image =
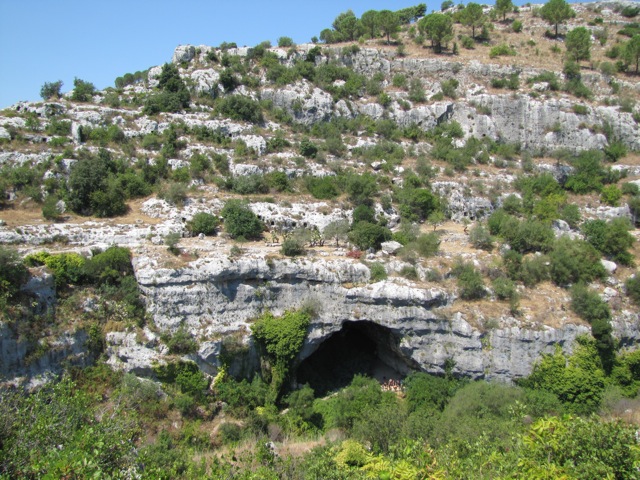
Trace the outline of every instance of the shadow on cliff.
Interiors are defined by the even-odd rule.
[[[301,362],[296,372],[297,384],[309,384],[313,389],[316,396],[324,396],[331,392],[345,387],[350,384],[354,376],[358,374],[375,378],[382,383],[391,379],[400,380],[411,370],[410,361],[401,355],[399,347],[400,338],[387,328],[368,321],[359,321],[355,322],[345,322],[341,330],[335,333],[322,343],[314,353]]]

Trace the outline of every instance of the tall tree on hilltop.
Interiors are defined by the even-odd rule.
[[[419,30],[430,40],[435,53],[441,53],[443,45],[444,45],[453,38],[453,22],[450,16],[442,13],[433,13],[424,17],[419,21],[418,26]]]
[[[575,16],[575,12],[565,0],[549,0],[540,10],[541,17],[551,25],[555,25],[555,37],[558,37],[558,25]]]
[[[368,10],[361,15],[360,22],[364,30],[369,34],[372,39],[377,38],[379,30],[379,25],[378,16],[379,12],[375,10]]]
[[[460,22],[464,25],[472,28],[472,37],[475,38],[475,28],[480,27],[484,24],[485,18],[482,6],[476,3],[471,2],[461,11]]]
[[[341,40],[348,41],[352,41],[356,39],[359,31],[359,22],[352,10],[349,10],[338,15],[335,19],[332,25],[335,31],[336,31],[341,35]]]
[[[514,7],[512,0],[496,0],[496,4],[495,8],[497,12],[503,16],[503,21],[506,20],[506,13],[508,13],[512,11]]]
[[[400,21],[397,14],[389,10],[381,10],[378,15],[378,20],[380,27],[387,38],[387,44],[390,44],[390,36],[395,33],[396,33],[400,25]]]

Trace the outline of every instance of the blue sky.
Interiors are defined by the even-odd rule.
[[[43,82],[64,81],[63,91],[71,91],[75,77],[91,82],[100,89],[112,86],[116,77],[170,61],[174,49],[178,44],[217,45],[225,41],[251,46],[268,39],[275,45],[279,36],[289,36],[297,43],[307,42],[324,28],[328,28],[339,13],[351,8],[358,17],[366,10],[397,9],[418,4],[421,0],[377,0],[263,1],[219,0],[202,1],[134,0],[0,0],[0,110],[20,100],[38,100]],[[440,8],[440,1],[427,3],[429,11]]]

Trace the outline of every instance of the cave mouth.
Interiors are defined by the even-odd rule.
[[[376,379],[382,383],[391,379],[400,380],[412,369],[409,364],[409,360],[401,356],[399,348],[400,338],[387,328],[368,321],[344,322],[340,331],[333,334],[319,346],[317,350],[302,362],[296,370],[296,379],[298,384],[309,384],[317,396],[322,396],[345,387],[350,384],[356,374],[365,375]]]

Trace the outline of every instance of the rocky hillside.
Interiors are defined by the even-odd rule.
[[[132,318],[117,312],[118,299],[111,301],[106,313],[97,308],[96,291],[62,284],[50,268],[32,268],[24,289],[40,301],[37,325],[28,336],[5,309],[0,337],[0,371],[7,382],[56,371],[66,362],[83,364],[93,357],[83,319],[97,319],[101,350],[113,367],[152,377],[154,366],[185,356],[213,376],[224,362],[239,375],[260,367],[249,326],[266,309],[277,315],[301,307],[314,313],[296,365],[302,365],[347,325],[358,324],[384,364],[400,374],[415,370],[508,381],[528,375],[541,353],[552,353],[557,346],[569,353],[578,335],[594,335],[604,357],[614,349],[635,349],[640,338],[639,290],[637,278],[640,196],[640,81],[627,46],[640,32],[638,16],[624,17],[626,2],[574,4],[575,16],[560,26],[556,38],[535,4],[498,18],[487,5],[485,27],[472,39],[471,27],[457,22],[442,54],[430,48],[421,20],[402,26],[392,39],[362,37],[360,41],[281,46],[177,46],[170,64],[117,78],[116,87],[98,91],[81,80],[70,93],[35,103],[22,102],[0,111],[0,162],[4,199],[0,213],[0,242],[24,256],[44,250],[54,254],[73,252],[88,258],[114,245],[131,249],[133,271],[146,306],[147,318]],[[590,56],[572,63],[566,40],[579,27],[587,28]],[[241,352],[231,360],[222,357],[232,347]],[[601,309],[595,318],[585,303]],[[190,347],[174,348],[178,337]]]

